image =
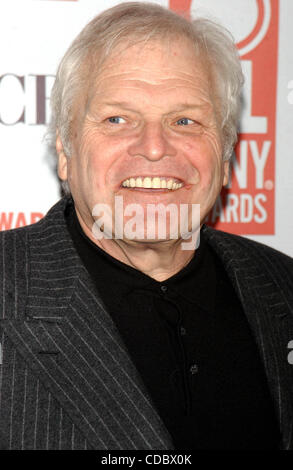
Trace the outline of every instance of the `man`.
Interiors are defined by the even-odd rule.
[[[1,233],[2,300],[1,341],[3,354],[1,398],[1,428],[3,447],[17,449],[293,449],[292,368],[287,359],[289,342],[293,337],[292,259],[264,245],[205,227],[204,221],[223,185],[228,182],[229,160],[235,142],[242,75],[236,50],[227,32],[209,20],[199,19],[192,23],[157,5],[140,3],[125,3],[105,11],[85,27],[66,53],[59,67],[52,95],[53,121],[58,157],[58,173],[68,195],[53,207],[42,221],[30,227]],[[147,217],[157,203],[170,208],[163,235]],[[183,248],[196,232],[200,225],[200,242]],[[194,219],[192,209],[196,203],[200,205],[200,221]],[[133,207],[139,211],[130,231]],[[183,206],[188,208],[180,218],[178,214]]]

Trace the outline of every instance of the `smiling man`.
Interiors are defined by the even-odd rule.
[[[228,182],[229,160],[236,140],[241,87],[243,80],[237,52],[228,32],[213,22],[199,18],[191,22],[157,5],[148,3],[123,3],[95,17],[77,37],[61,61],[52,93],[53,127],[58,157],[58,173],[66,194],[39,223],[23,229],[3,233],[1,239],[3,291],[1,330],[3,355],[0,423],[3,447],[14,449],[293,449],[292,367],[287,360],[288,346],[293,337],[292,260],[283,254],[255,242],[207,228],[204,221],[222,188]],[[164,230],[160,233],[155,214],[162,215]],[[195,235],[196,242],[187,249],[182,246]]]
[[[172,40],[151,38],[145,43],[140,40],[137,44],[119,43],[99,68],[97,76],[93,76],[85,107],[73,126],[74,137],[71,142],[70,159],[64,150],[61,137],[57,137],[57,151],[59,155],[59,175],[62,180],[68,181],[79,221],[85,234],[92,239],[93,209],[98,202],[114,208],[114,197],[122,195],[124,206],[135,203],[140,205],[146,214],[147,204],[186,204],[191,208],[193,203],[200,204],[202,221],[212,207],[222,185],[228,181],[228,161],[222,161],[223,147],[221,132],[221,117],[211,85],[211,71],[204,64],[204,58],[195,52],[194,46],[189,39],[175,36]],[[194,251],[188,250],[182,251],[182,239],[169,241],[166,236],[165,242],[152,244],[136,241],[103,238],[96,243],[112,256],[161,282],[182,269],[192,258]]]

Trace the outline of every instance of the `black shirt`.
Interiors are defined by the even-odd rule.
[[[158,412],[172,437],[176,449],[277,449],[280,438],[278,426],[262,362],[245,314],[222,265],[202,235],[200,245],[190,262],[179,272],[162,282],[157,281],[140,271],[116,259],[94,244],[84,233],[79,223],[72,204],[67,209],[67,224],[75,246],[121,336]]]

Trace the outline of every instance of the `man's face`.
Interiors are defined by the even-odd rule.
[[[227,183],[228,163],[222,162],[222,146],[219,126],[209,74],[202,59],[196,55],[190,42],[182,38],[169,44],[158,41],[152,41],[127,47],[111,55],[103,64],[89,91],[86,111],[78,115],[74,125],[71,156],[68,160],[61,152],[59,160],[59,177],[68,181],[79,217],[90,230],[94,220],[92,213],[94,206],[99,203],[107,204],[114,211],[115,196],[123,196],[123,206],[133,203],[139,204],[146,213],[147,204],[189,204],[200,204],[202,222],[213,205],[222,185]],[[157,177],[166,181],[167,188],[142,188],[121,186],[126,179],[139,185],[148,177]],[[172,182],[179,182],[180,188],[170,189]],[[56,149],[60,152],[62,145],[58,137]]]

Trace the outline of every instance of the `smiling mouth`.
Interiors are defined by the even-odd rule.
[[[179,189],[184,186],[183,182],[179,179],[168,177],[152,177],[148,176],[146,177],[131,177],[123,181],[121,185],[124,188],[136,190],[150,191],[157,190],[166,192],[171,191],[175,191]]]

